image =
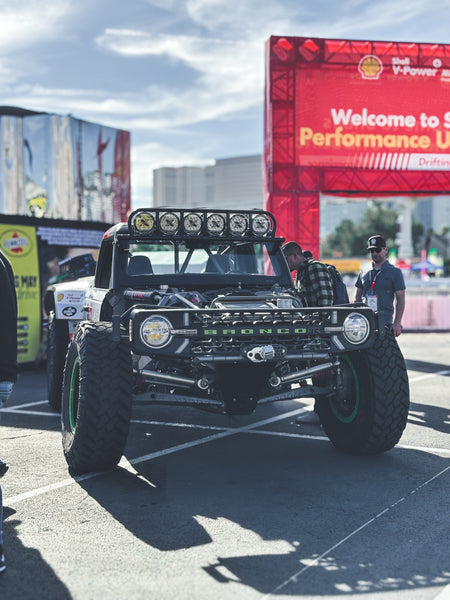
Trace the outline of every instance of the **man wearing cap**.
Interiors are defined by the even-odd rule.
[[[402,330],[401,322],[405,306],[405,284],[402,271],[398,268],[393,266],[387,259],[388,250],[385,239],[380,235],[372,235],[368,241],[368,250],[371,254],[372,260],[372,269],[364,274],[360,273],[355,284],[357,289],[355,301],[359,302],[363,299],[368,306],[379,313],[380,330],[383,326],[389,326],[396,337],[400,335]]]

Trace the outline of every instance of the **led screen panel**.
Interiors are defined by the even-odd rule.
[[[393,55],[382,59],[377,54],[365,54],[357,64],[321,64],[295,69],[295,85],[297,92],[295,99],[295,150],[296,164],[302,166],[410,170],[450,170],[450,69],[443,68],[443,59],[434,57],[429,66],[418,66],[414,56]]]

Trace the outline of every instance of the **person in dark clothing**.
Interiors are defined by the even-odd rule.
[[[388,327],[397,338],[402,332],[402,318],[405,307],[405,283],[402,271],[390,263],[387,258],[388,251],[385,239],[380,235],[375,235],[368,239],[368,250],[371,254],[372,260],[372,269],[364,273],[360,273],[355,284],[356,288],[355,301],[359,302],[364,299],[365,303],[378,313],[380,328]]]
[[[0,408],[9,398],[11,394],[15,383],[17,379],[18,368],[17,357],[17,301],[15,289],[14,276],[11,265],[4,254],[0,250]],[[6,569],[3,548],[3,515],[2,492],[0,486],[0,574]],[[4,462],[0,460],[0,478],[4,475],[8,468]]]
[[[297,288],[301,295],[307,306],[331,306],[333,303],[333,293],[332,282],[326,266],[313,258],[312,254],[306,258],[299,244],[295,242],[291,241],[283,244],[282,249],[290,269],[297,272],[296,279]]]
[[[299,291],[302,295],[302,299],[306,302],[307,306],[331,306],[333,303],[333,291],[332,282],[326,266],[313,258],[312,252],[306,251],[303,252],[301,246],[295,242],[291,241],[283,244],[282,249],[289,267],[291,271],[297,270],[296,284]],[[320,424],[320,419],[315,406],[314,410],[299,415],[296,419],[296,423],[301,424]]]

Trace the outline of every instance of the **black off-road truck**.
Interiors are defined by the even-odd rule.
[[[229,415],[250,414],[262,403],[314,396],[323,429],[336,448],[355,454],[376,454],[390,449],[399,441],[406,424],[409,406],[409,389],[405,363],[394,336],[378,329],[376,313],[361,303],[322,308],[304,307],[293,283],[281,246],[283,238],[276,237],[276,220],[269,212],[196,209],[136,209],[125,223],[118,224],[106,232],[100,248],[95,275],[52,285],[45,296],[45,307],[49,316],[48,345],[48,389],[50,405],[62,414],[63,451],[72,474],[112,468],[118,464],[126,444],[133,401],[192,406]]]

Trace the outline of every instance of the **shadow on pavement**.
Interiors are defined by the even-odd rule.
[[[434,475],[448,468],[448,460],[431,454],[399,448],[377,457],[355,457],[338,453],[330,444],[284,438],[268,443],[264,436],[242,436],[209,444],[207,452],[198,448],[139,464],[138,475],[119,468],[99,478],[79,483],[94,499],[137,538],[160,551],[171,552],[209,544],[214,558],[200,568],[223,586],[233,581],[267,595],[286,581],[279,594],[319,596],[407,590],[413,591],[430,586],[443,586],[450,582],[447,541],[450,534],[448,514],[439,516],[429,507],[442,505],[442,481],[437,478],[428,485],[423,485]],[[237,556],[229,556],[231,548]],[[235,447],[231,454],[230,441]]]
[[[3,527],[4,535],[4,549],[7,569],[0,576],[0,597],[5,600],[26,600],[42,598],[64,600],[71,600],[72,597],[68,589],[42,557],[38,550],[25,546],[20,540],[18,532],[21,520],[11,518],[16,515],[16,511],[5,506]]]
[[[445,373],[441,374],[445,376],[450,376],[450,364],[446,364],[434,363],[425,361],[417,360],[412,360],[409,359],[405,360],[408,371],[409,370],[427,373],[431,374],[442,371],[448,371]]]
[[[450,434],[450,406],[445,408],[429,404],[423,404],[415,402],[411,402],[409,411],[408,422],[413,424],[418,425],[443,433]]]

